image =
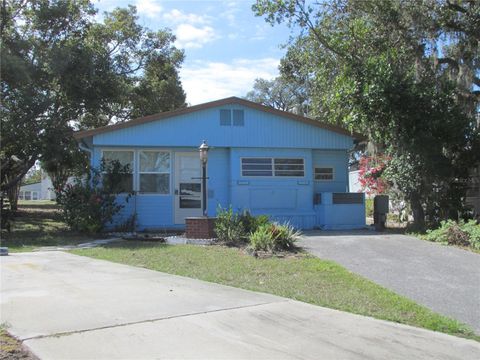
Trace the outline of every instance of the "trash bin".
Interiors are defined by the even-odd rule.
[[[374,225],[376,231],[384,231],[387,218],[387,214],[389,211],[389,197],[386,195],[377,195],[374,199]]]

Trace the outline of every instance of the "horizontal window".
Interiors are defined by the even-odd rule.
[[[304,177],[304,158],[242,158],[242,176],[277,177]]]
[[[314,172],[314,179],[317,180],[323,181],[324,180],[333,180],[334,176],[334,173],[333,168],[329,167],[315,167]]]
[[[275,176],[298,177],[304,177],[304,159],[300,158],[295,159],[291,159],[275,158],[274,161]]]

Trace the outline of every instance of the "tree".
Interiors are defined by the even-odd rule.
[[[27,173],[25,177],[21,183],[23,185],[27,185],[36,183],[41,182],[42,178],[42,172],[39,168],[35,167],[32,167]]]
[[[168,30],[152,31],[139,25],[135,7],[114,10],[105,14],[102,22],[95,21],[96,12],[89,0],[34,0],[24,1],[4,0],[0,5],[2,23],[0,29],[2,51],[1,56],[2,70],[1,87],[2,103],[0,109],[2,131],[1,136],[0,167],[1,175],[0,190],[5,191],[16,185],[38,159],[45,163],[54,163],[59,159],[66,162],[57,164],[68,168],[72,160],[68,155],[57,153],[71,147],[71,136],[74,129],[84,129],[106,125],[113,121],[124,121],[133,117],[185,106],[185,96],[179,80],[178,69],[183,60],[183,53],[172,45],[175,39]]]
[[[293,112],[302,115],[306,115],[308,112],[308,107],[306,89],[303,84],[298,84],[288,81],[281,77],[278,77],[272,80],[268,80],[259,78],[255,80],[254,85],[252,90],[246,94],[246,99],[283,111]]]
[[[302,29],[302,33],[295,38],[281,64],[282,75],[297,79],[307,78],[310,85],[312,115],[365,133],[375,145],[376,152],[384,153],[392,159],[385,170],[385,176],[393,186],[398,187],[410,202],[417,226],[423,227],[426,210],[431,222],[461,209],[468,169],[479,162],[479,129],[474,117],[478,109],[478,87],[480,3],[476,1],[460,1],[338,0],[307,5],[301,0],[280,1],[259,0],[253,8],[257,15],[263,15],[272,23],[285,21]]]

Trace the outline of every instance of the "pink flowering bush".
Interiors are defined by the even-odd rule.
[[[384,155],[380,155],[375,157],[369,156],[362,156],[359,162],[359,182],[362,188],[367,194],[371,195],[382,194],[386,192],[388,188],[388,184],[382,176],[390,158]]]
[[[63,219],[71,229],[81,232],[94,233],[101,232],[112,221],[114,217],[124,206],[116,202],[117,194],[125,192],[119,185],[130,172],[128,166],[122,166],[118,161],[106,163],[103,161],[98,169],[92,169],[91,173],[84,179],[76,179],[74,183],[68,184],[63,189],[56,189],[57,201],[61,207]],[[131,194],[127,194],[126,200],[128,201]]]

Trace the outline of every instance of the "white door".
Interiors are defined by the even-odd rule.
[[[197,217],[202,215],[201,173],[201,166],[198,152],[191,152],[187,153],[175,153],[175,224],[185,224],[185,217]]]

